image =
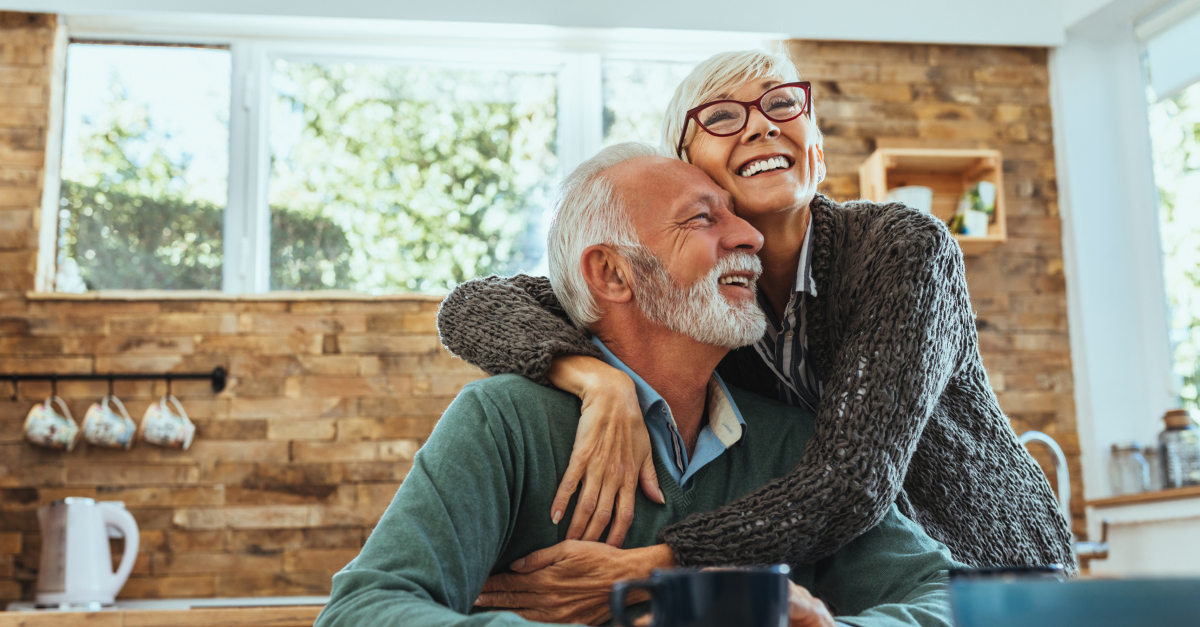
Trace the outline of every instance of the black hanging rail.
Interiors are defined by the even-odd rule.
[[[110,395],[112,390],[112,383],[116,380],[155,380],[166,379],[168,386],[168,394],[173,380],[210,380],[214,394],[224,390],[226,386],[227,372],[225,368],[219,366],[209,373],[118,373],[96,374],[60,374],[54,373],[48,374],[40,373],[0,375],[0,380],[9,380],[12,385],[12,402],[17,400],[18,385],[22,381],[51,381],[54,387],[53,394],[57,392],[56,387],[58,381],[72,380],[77,381],[108,381]]]

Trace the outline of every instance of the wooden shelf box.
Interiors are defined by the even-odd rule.
[[[996,203],[994,219],[990,225],[986,236],[955,235],[965,255],[979,255],[1007,240],[1002,173],[1002,158],[999,151],[984,149],[948,149],[880,148],[859,166],[860,192],[863,199],[884,203],[888,189],[911,185],[926,186],[933,190],[932,214],[945,222],[953,216],[963,193],[978,181],[990,181],[996,187]]]

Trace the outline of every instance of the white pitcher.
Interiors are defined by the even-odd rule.
[[[97,502],[90,498],[68,497],[38,509],[38,519],[42,534],[42,549],[36,595],[37,605],[85,604],[96,603],[111,605],[133,569],[139,545],[139,531],[135,520],[120,502]],[[109,527],[125,535],[124,551],[119,567],[113,573],[109,539]]]

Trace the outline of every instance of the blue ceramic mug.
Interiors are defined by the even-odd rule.
[[[643,590],[649,593],[653,627],[726,627],[732,625],[743,627],[787,627],[789,614],[788,595],[788,565],[778,565],[764,568],[705,570],[684,569],[674,570],[655,570],[648,579],[616,582],[610,598],[614,626],[632,627],[634,617],[629,616],[626,601],[630,591]]]

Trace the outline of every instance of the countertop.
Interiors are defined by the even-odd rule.
[[[310,627],[326,602],[328,597],[274,597],[270,598],[205,599],[168,599],[137,601],[118,601],[115,606],[103,608],[97,611],[44,609],[33,609],[30,603],[9,604],[9,611],[0,612],[0,627],[211,627]]]

